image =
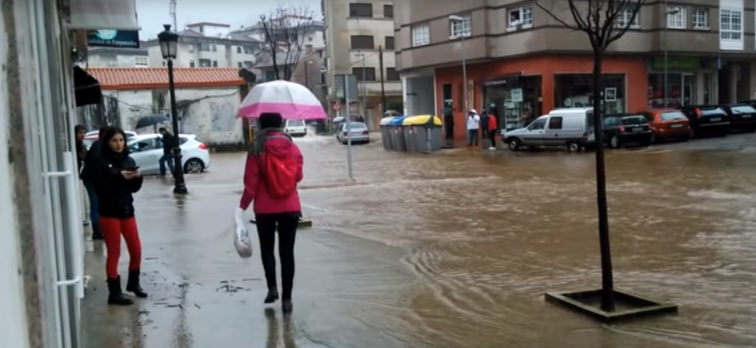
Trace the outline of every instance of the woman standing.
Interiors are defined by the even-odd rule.
[[[132,194],[140,190],[143,180],[137,166],[128,153],[125,133],[120,128],[110,127],[105,129],[100,140],[101,152],[97,162],[95,185],[96,193],[99,200],[98,205],[100,225],[102,229],[107,251],[106,269],[109,294],[108,303],[116,305],[129,305],[133,303],[131,299],[122,293],[120,277],[118,273],[118,265],[121,248],[121,235],[125,239],[130,256],[128,281],[125,289],[140,298],[145,298],[149,295],[141,289],[140,282],[141,246],[136,223]]]
[[[262,260],[268,291],[264,303],[272,303],[279,299],[279,295],[276,281],[275,248],[276,231],[278,231],[282,286],[282,309],[285,314],[291,313],[294,308],[291,301],[295,269],[294,248],[296,233],[301,214],[301,205],[296,186],[303,178],[303,158],[301,152],[282,128],[283,120],[281,114],[271,113],[262,113],[259,120],[260,130],[255,136],[250,153],[248,154],[244,177],[244,189],[237,215],[242,215],[253,201]]]
[[[102,240],[103,236],[99,221],[98,206],[98,201],[95,186],[95,180],[97,177],[97,169],[102,146],[102,139],[105,132],[109,127],[100,127],[98,135],[98,139],[92,143],[84,158],[84,163],[83,168],[80,173],[80,178],[83,182],[90,202],[90,220],[92,228],[92,240]]]

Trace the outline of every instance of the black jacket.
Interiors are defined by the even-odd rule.
[[[96,177],[97,176],[96,171],[97,161],[100,156],[101,148],[101,142],[98,140],[92,143],[90,147],[85,156],[84,161],[83,169],[80,170],[80,178],[85,184],[89,185],[93,185]]]
[[[122,169],[132,168],[136,165],[133,159],[126,154],[121,155],[114,153],[109,149],[103,148],[100,156],[96,163],[95,172],[96,178],[94,182],[96,191],[98,198],[98,211],[100,216],[106,217],[123,219],[133,217],[134,213],[133,198],[132,194],[139,191],[143,183],[143,177],[126,180],[121,174]]]
[[[76,145],[76,150],[78,167],[79,173],[82,170],[86,156],[87,151],[86,146],[82,143],[84,142],[78,142],[77,140]]]
[[[164,154],[168,155],[171,154],[172,150],[175,145],[175,142],[177,139],[174,135],[168,132],[167,131],[164,135],[163,133],[162,139]]]

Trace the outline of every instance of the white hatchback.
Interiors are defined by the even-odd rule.
[[[142,134],[129,139],[128,144],[130,155],[139,167],[142,174],[146,175],[159,174],[159,161],[163,154],[163,147],[162,136],[158,134]],[[206,145],[196,139],[196,135],[184,134],[179,134],[180,145],[182,158],[182,167],[185,173],[200,173],[209,168],[211,163],[208,149]]]
[[[305,122],[302,120],[286,120],[285,123],[284,131],[288,134],[293,137],[302,137],[307,135],[307,128]]]

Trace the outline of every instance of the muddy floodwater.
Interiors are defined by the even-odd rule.
[[[279,306],[263,306],[265,287],[257,251],[251,260],[240,260],[231,247],[231,213],[238,202],[245,154],[213,154],[213,165],[207,173],[186,177],[191,196],[180,200],[173,199],[170,180],[149,179],[138,196],[137,213],[144,249],[145,288],[152,297],[129,308],[106,307],[102,246],[91,242],[86,268],[91,277],[82,310],[83,347],[195,348],[226,347],[444,348],[549,347],[756,347],[756,151],[747,145],[724,149],[669,146],[607,152],[607,173],[611,232],[616,287],[680,305],[680,314],[605,326],[543,301],[543,292],[593,289],[600,285],[593,154],[572,154],[550,151],[530,152],[446,150],[433,156],[387,153],[379,143],[354,147],[354,182],[347,180],[346,148],[330,137],[311,137],[297,140],[305,156],[305,179],[300,189],[305,215],[313,220],[315,227],[298,232],[293,316],[283,319]],[[128,257],[122,256],[122,276]]]

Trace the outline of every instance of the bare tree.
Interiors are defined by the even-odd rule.
[[[289,80],[296,69],[302,53],[306,36],[311,33],[319,19],[319,14],[306,5],[280,4],[267,15],[262,15],[259,22],[264,43],[263,51],[270,56],[274,73],[276,79]]]
[[[608,47],[614,42],[619,39],[634,25],[638,13],[646,0],[545,0],[553,2],[547,7],[536,1],[536,5],[547,13],[555,20],[567,28],[585,33],[589,40],[594,54],[593,77],[593,104],[594,134],[596,150],[596,174],[597,200],[602,276],[602,288],[601,305],[602,309],[609,312],[614,311],[615,305],[613,282],[613,275],[609,235],[605,169],[603,143],[602,103],[603,99],[602,87],[603,83],[602,70],[603,57]],[[556,13],[569,13],[568,18],[562,18]]]

